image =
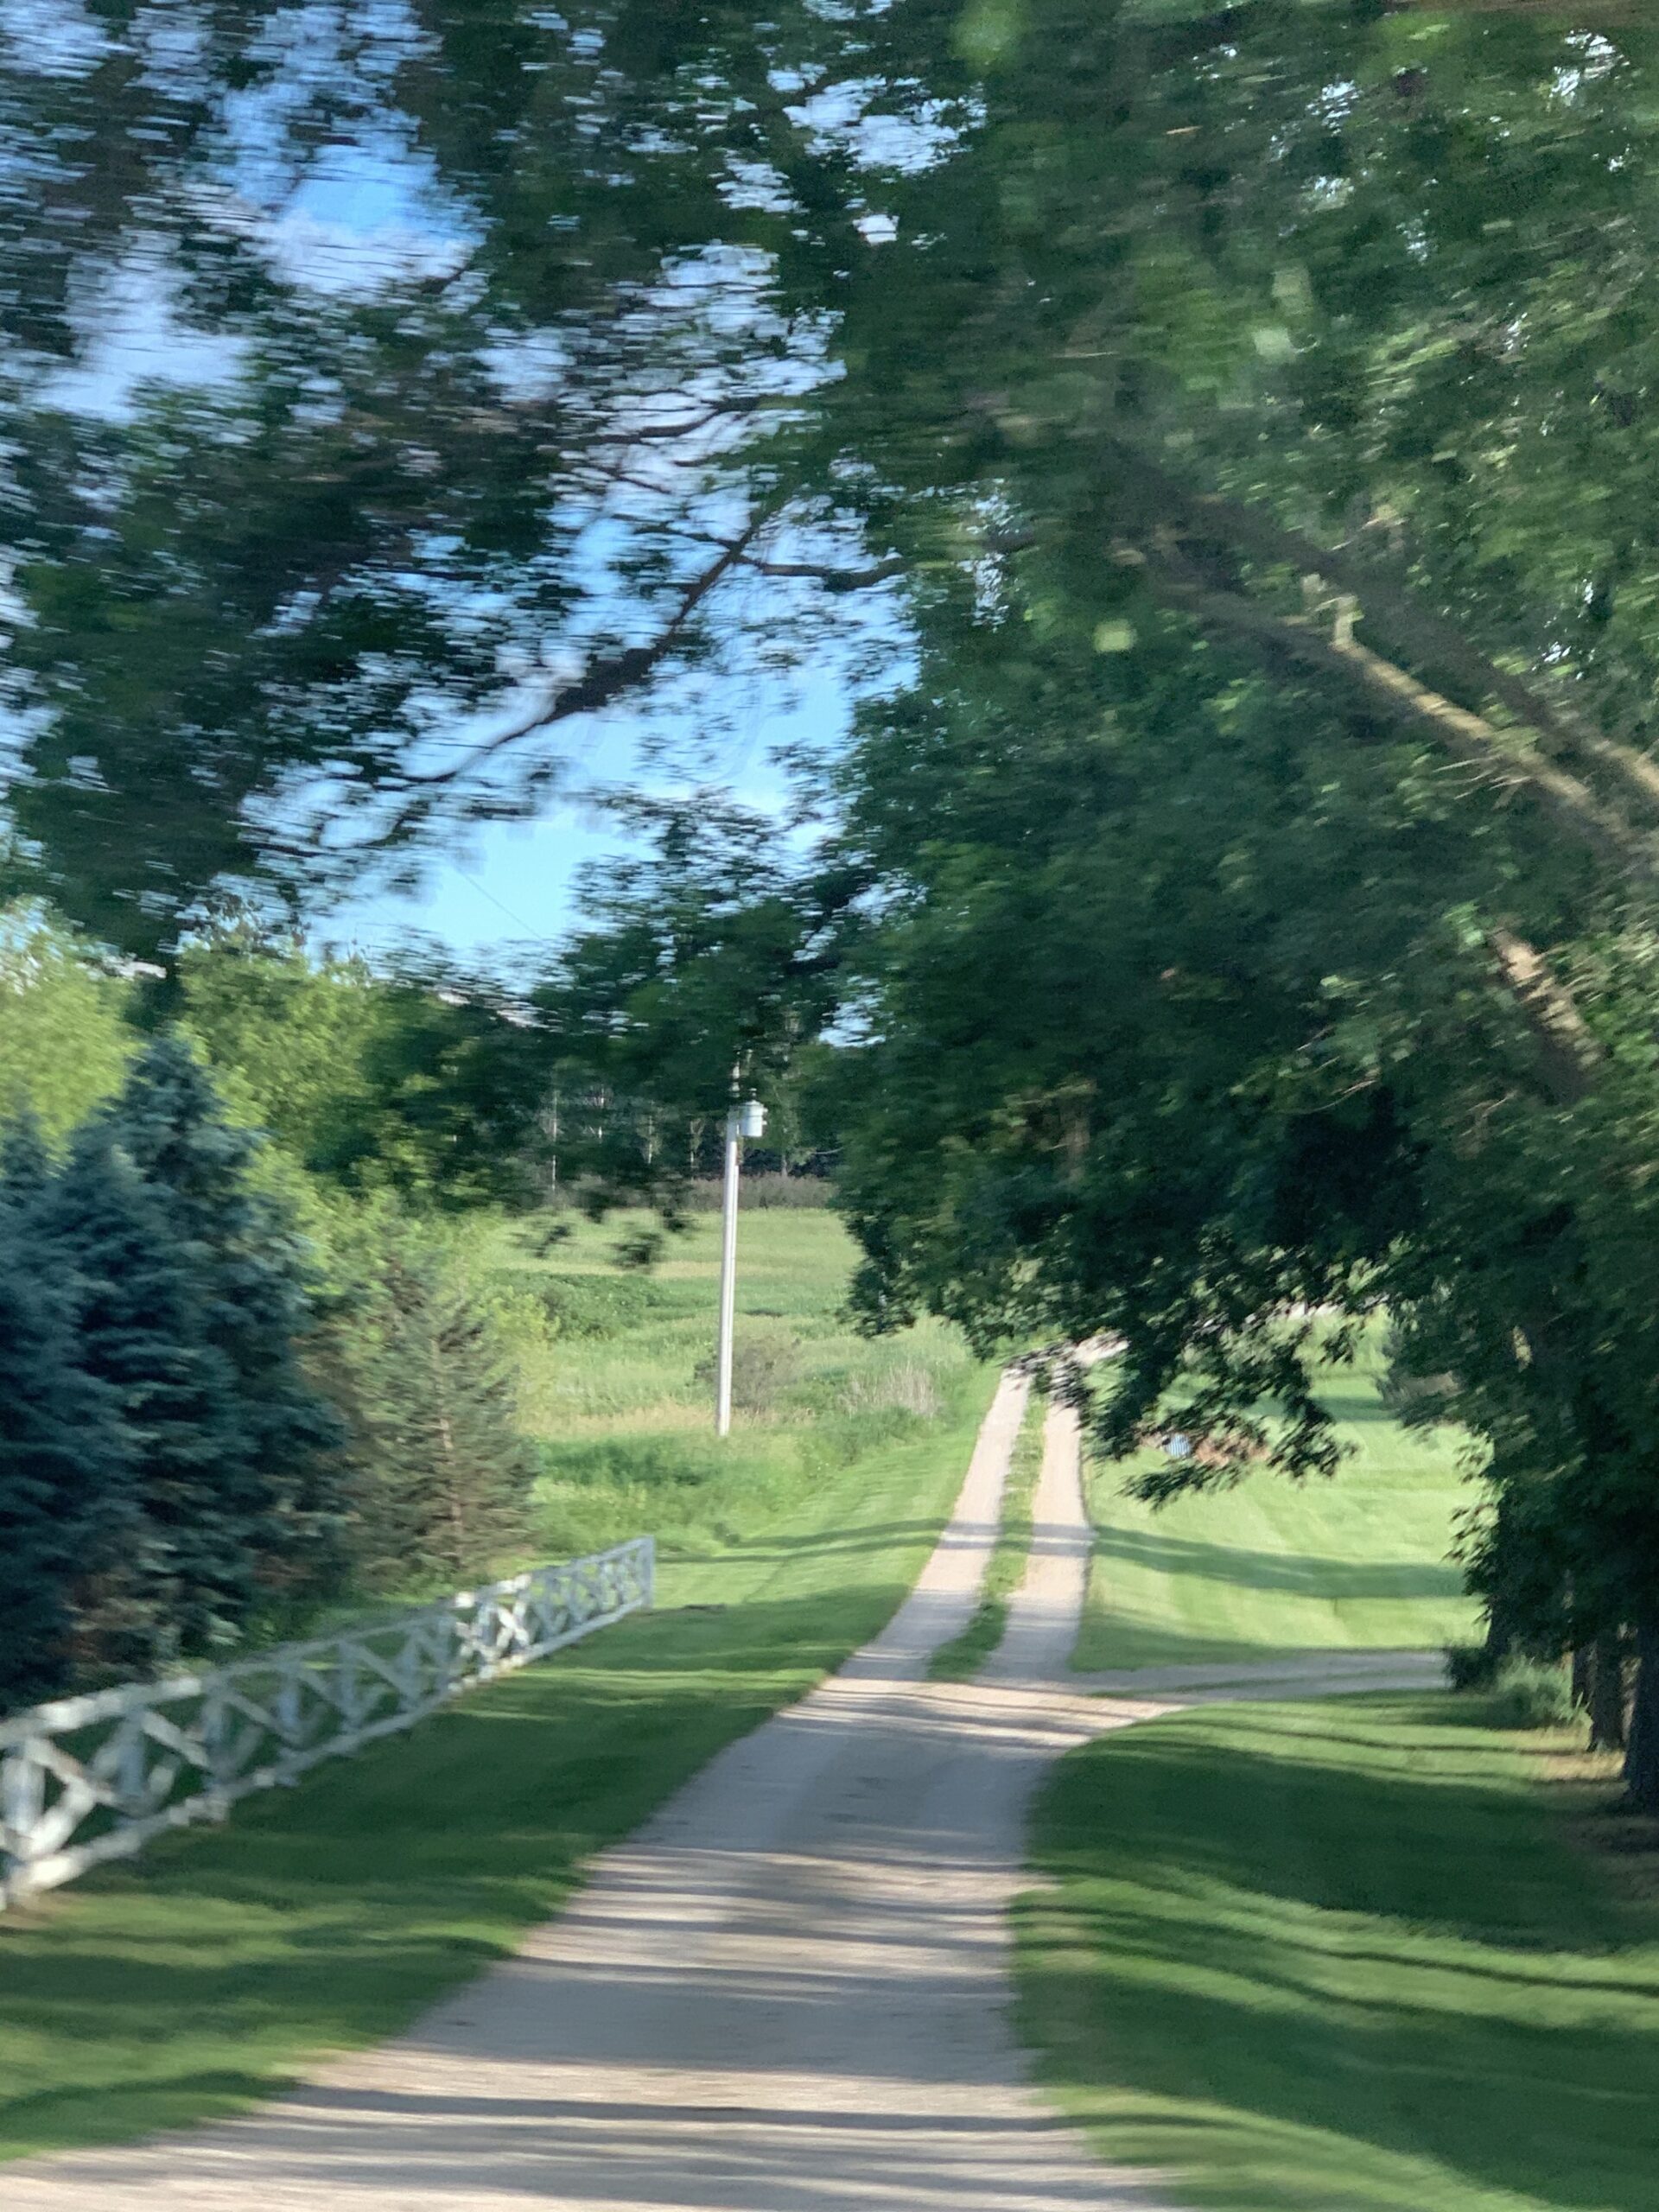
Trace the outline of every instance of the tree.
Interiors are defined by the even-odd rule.
[[[254,1185],[250,1173],[258,1139],[228,1122],[208,1077],[181,1039],[162,1035],[136,1058],[123,1091],[99,1119],[81,1161],[87,1179],[111,1172],[111,1154],[121,1155],[148,1204],[156,1291],[175,1296],[150,1340],[167,1372],[153,1377],[170,1414],[148,1510],[164,1533],[181,1643],[194,1651],[233,1634],[257,1611],[329,1586],[340,1564],[340,1424],[306,1377],[300,1354],[312,1322],[300,1252],[274,1201]],[[130,1275],[109,1315],[111,1334],[143,1313],[142,1298]],[[121,1271],[144,1267],[145,1224],[136,1216],[122,1245]],[[187,1353],[181,1370],[168,1345]]]
[[[701,1166],[694,1132],[721,1126],[734,1081],[765,1096],[791,1081],[797,1059],[827,1019],[835,996],[826,928],[847,899],[837,874],[794,868],[780,852],[774,823],[707,791],[688,803],[632,805],[630,817],[652,840],[642,855],[589,877],[584,923],[530,995],[546,1033],[561,1099],[561,1177],[567,1185],[584,1179],[608,1201],[639,1196],[673,1207]]]
[[[540,1116],[548,1087],[550,1054],[545,1038],[498,985],[416,949],[378,967],[359,957],[320,956],[242,925],[193,940],[178,960],[181,1025],[197,1039],[235,1105],[315,1178],[353,1192],[390,1192],[416,1203],[457,1209],[491,1202],[521,1205],[539,1195]]]
[[[118,1141],[113,1116],[100,1116],[79,1132],[39,1211],[51,1266],[73,1286],[73,1327],[80,1363],[103,1389],[122,1427],[130,1522],[121,1554],[99,1579],[87,1608],[100,1671],[129,1676],[153,1672],[183,1652],[201,1653],[226,1639],[250,1611],[265,1535],[253,1505],[243,1453],[236,1370],[224,1344],[214,1341],[200,1245],[182,1232],[162,1188],[146,1181]]]
[[[28,1704],[66,1689],[82,1662],[99,1584],[131,1542],[134,1520],[126,1440],[109,1392],[79,1362],[72,1293],[37,1235],[31,1205],[21,1205],[0,1182],[0,1707]]]
[[[459,799],[487,813],[518,808],[558,779],[560,729],[694,664],[709,647],[707,613],[747,541],[733,440],[788,414],[792,391],[820,371],[818,334],[774,304],[747,241],[770,221],[733,203],[719,97],[728,38],[763,83],[766,61],[741,10],[700,16],[639,0],[581,10],[569,22],[515,4],[490,17],[442,3],[396,27],[364,17],[296,28],[283,7],[209,3],[164,73],[134,67],[132,56],[170,32],[166,0],[140,0],[120,39],[93,35],[0,87],[0,124],[40,152],[0,251],[0,320],[14,404],[7,568],[24,613],[11,632],[10,683],[25,761],[10,802],[47,884],[67,911],[128,951],[168,954],[214,886],[262,873],[289,892],[359,874],[363,842],[435,829]],[[347,109],[368,146],[401,144],[426,182],[389,239],[319,257],[302,207],[339,160]],[[100,341],[131,289],[156,302],[177,340],[159,377],[108,392]],[[251,101],[269,118],[252,173],[232,150]],[[448,734],[480,717],[518,728],[525,745]],[[117,143],[125,149],[116,169],[68,149]]]
[[[534,1456],[516,1427],[512,1376],[488,1321],[441,1252],[404,1238],[383,1250],[378,1281],[359,1293],[346,1317],[344,1351],[357,1427],[357,1541],[362,1569],[371,1586],[401,1592],[421,1585],[452,1588],[498,1573],[524,1543]]]
[[[0,910],[0,1120],[32,1111],[52,1138],[58,1138],[118,1087],[134,1040],[124,1016],[131,988],[94,963],[85,946],[36,905],[21,904]]]

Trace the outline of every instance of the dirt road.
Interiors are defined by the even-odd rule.
[[[954,1519],[912,1595],[887,1630],[815,1694],[723,1753],[629,1844],[605,1853],[574,1907],[392,2045],[334,2065],[311,2083],[243,2120],[143,2146],[11,2166],[0,2184],[13,2212],[1158,2212],[1157,2183],[1109,2172],[1033,2093],[1009,2023],[1004,1910],[1018,1886],[1027,1802],[1049,1763],[1089,1735],[1206,1694],[1193,1683],[1161,1700],[1086,1698],[1065,1675],[1089,1563],[1072,1415],[1049,1411],[1032,1560],[1000,1651],[974,1686],[927,1683],[928,1656],[966,1622],[989,1548],[1027,1384],[1010,1375],[987,1418]]]

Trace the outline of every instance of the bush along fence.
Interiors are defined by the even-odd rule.
[[[540,1658],[652,1603],[654,1541],[642,1537],[598,1555],[540,1567],[373,1626],[282,1647],[213,1672],[132,1684],[41,1705],[0,1724],[0,1906],[70,1881],[94,1865],[137,1853],[158,1834],[197,1821],[223,1819],[233,1802],[257,1789],[291,1783],[315,1764],[411,1726],[464,1689]]]

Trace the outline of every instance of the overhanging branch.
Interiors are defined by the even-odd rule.
[[[1387,580],[1350,550],[1324,545],[1247,501],[1190,486],[1146,452],[1120,441],[1111,449],[1114,486],[1177,537],[1195,537],[1303,575],[1312,575],[1356,597],[1362,619],[1385,632],[1395,648],[1453,677],[1472,698],[1496,701],[1556,754],[1577,754],[1619,783],[1646,810],[1659,810],[1659,762],[1592,728],[1576,712],[1490,658],[1456,626],[1405,588]]]
[[[579,715],[600,711],[646,677],[677,648],[697,609],[721,582],[743,560],[747,550],[772,517],[762,511],[734,540],[721,542],[715,557],[688,581],[665,620],[651,640],[594,658],[579,676],[556,686],[511,722],[474,747],[461,761],[409,779],[410,785],[435,792],[461,782],[505,750],[542,729]],[[405,827],[408,810],[396,826]]]
[[[1338,678],[1351,696],[1358,693],[1372,710],[1426,729],[1452,758],[1478,771],[1484,782],[1529,790],[1578,843],[1627,874],[1651,878],[1656,859],[1643,840],[1580,779],[1544,755],[1525,731],[1503,730],[1422,684],[1401,667],[1357,643],[1344,627],[1330,637],[1307,621],[1280,613],[1243,594],[1213,588],[1198,577],[1173,546],[1154,540],[1120,546],[1120,557],[1139,568],[1157,597],[1192,615],[1203,626],[1245,637],[1296,664]]]

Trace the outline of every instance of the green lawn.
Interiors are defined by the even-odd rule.
[[[1124,1467],[1095,1463],[1089,1474],[1090,1509],[1098,1531],[1089,1600],[1073,1664],[1083,1669],[1260,1659],[1279,1649],[1432,1647],[1471,1633],[1473,1616],[1448,1553],[1453,1516],[1471,1495],[1458,1476],[1458,1440],[1444,1429],[1423,1434],[1402,1431],[1382,1409],[1364,1366],[1332,1371],[1325,1394],[1353,1452],[1333,1479],[1295,1484],[1268,1471],[1253,1474],[1232,1491],[1191,1497],[1156,1510],[1123,1497]]]
[[[1018,1912],[1021,2022],[1045,2081],[1108,2157],[1160,2170],[1172,2201],[1220,2212],[1652,2212],[1659,2192],[1659,1909],[1620,1900],[1599,1866],[1568,1843],[1526,1740],[1487,1731],[1474,1701],[1369,1697],[1316,1704],[1208,1708],[1109,1737],[1065,1761],[1039,1807],[1033,1865],[1052,1885],[1023,1898]]]
[[[976,1675],[1001,1643],[1007,1624],[1010,1599],[1022,1578],[1033,1536],[1034,1494],[1041,1470],[1044,1427],[1048,1400],[1033,1389],[1011,1456],[997,1541],[988,1563],[977,1607],[964,1629],[935,1652],[928,1671],[933,1679],[968,1680]]]
[[[227,1828],[184,1835],[0,1922],[0,2156],[127,2137],[222,2113],[261,2094],[321,2053],[383,2038],[557,1907],[592,1852],[626,1833],[719,1747],[800,1693],[886,1621],[914,1579],[960,1482],[994,1378],[938,1331],[890,1346],[864,1344],[836,1319],[849,1246],[828,1215],[745,1215],[747,1331],[800,1338],[783,1382],[773,1374],[723,1460],[703,1440],[707,1413],[690,1370],[706,1342],[713,1275],[709,1227],[669,1263],[666,1300],[610,1337],[531,1344],[525,1353],[531,1415],[549,1445],[543,1503],[550,1532],[593,1537],[656,1527],[670,1532],[658,1611],[472,1695],[414,1732],[238,1808]],[[606,1245],[588,1231],[549,1266],[599,1268]]]

